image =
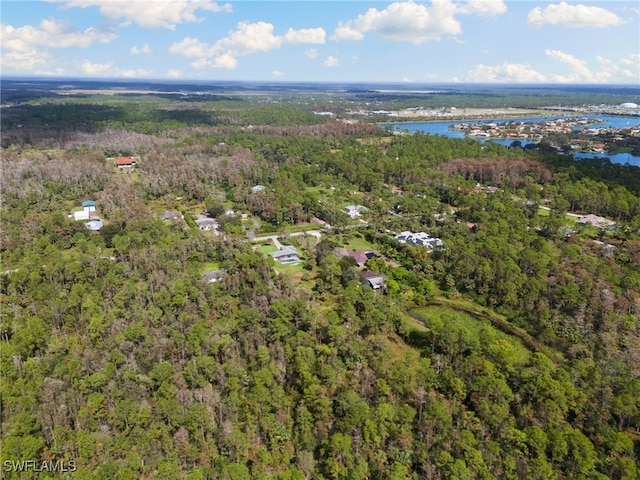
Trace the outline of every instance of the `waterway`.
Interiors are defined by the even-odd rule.
[[[451,121],[438,121],[387,123],[380,125],[384,128],[388,128],[399,131],[418,132],[434,135],[443,135],[452,138],[465,138],[465,133],[459,130],[454,130],[449,127],[455,124],[476,124],[499,123],[510,121],[517,122],[535,122],[550,121],[560,119],[578,118],[597,119],[602,120],[602,123],[575,126],[575,129],[588,128],[629,128],[640,125],[640,119],[620,116],[576,115],[565,115],[561,116],[553,116],[522,118],[497,118],[477,120],[472,119]],[[609,154],[574,152],[574,158],[607,158],[613,163],[625,164],[640,166],[640,157],[626,153]],[[477,139],[481,142],[490,141],[507,146],[511,145],[514,139]],[[531,142],[520,140],[523,146]]]

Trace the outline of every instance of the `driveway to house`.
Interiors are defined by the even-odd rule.
[[[285,235],[272,235],[268,236],[256,237],[249,240],[252,242],[264,242],[269,240],[273,241],[274,245],[280,250],[283,246],[278,239],[283,237]],[[296,232],[288,234],[289,237],[293,237],[306,235],[310,235],[315,237],[319,240],[321,237],[321,232],[318,230],[311,230],[307,231]]]

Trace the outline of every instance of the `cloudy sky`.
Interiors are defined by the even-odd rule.
[[[218,2],[210,0],[85,0],[1,1],[1,74],[15,75],[99,78],[144,78],[148,79],[450,83],[455,82],[640,84],[640,4],[636,1],[597,0],[529,1],[515,0],[341,1],[277,0]]]

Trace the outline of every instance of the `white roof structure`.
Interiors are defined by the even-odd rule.
[[[433,237],[429,234],[425,232],[419,232],[415,233],[408,231],[404,231],[394,237],[399,241],[411,245],[420,246],[424,246],[431,250],[437,247],[441,247],[444,245],[441,239]]]
[[[103,227],[103,223],[102,221],[98,219],[99,220],[94,220],[90,221],[85,224],[85,227],[93,231],[98,231]]]
[[[355,218],[360,216],[362,212],[366,212],[367,208],[361,205],[349,205],[344,208],[344,209],[347,214],[352,218]]]

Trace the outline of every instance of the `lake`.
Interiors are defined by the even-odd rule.
[[[629,128],[635,126],[640,126],[640,119],[619,116],[575,115],[564,115],[562,116],[553,116],[522,118],[497,118],[478,120],[434,121],[380,124],[384,128],[391,128],[398,131],[419,132],[434,135],[443,135],[453,138],[466,138],[463,131],[449,129],[453,124],[475,124],[500,123],[509,121],[516,122],[537,122],[571,118],[601,119],[602,123],[574,127],[577,129],[582,128]],[[612,163],[628,164],[640,167],[640,156],[635,156],[628,153],[608,154],[598,154],[578,152],[574,152],[575,158],[608,158]],[[477,139],[483,142],[488,140],[503,145],[508,146],[515,140],[509,139]],[[523,146],[532,142],[521,141]]]

